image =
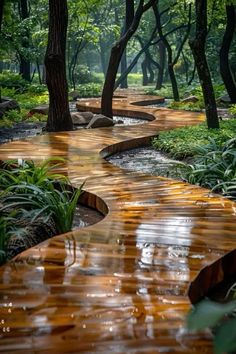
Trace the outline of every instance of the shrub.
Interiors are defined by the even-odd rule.
[[[7,161],[0,173],[0,211],[1,215],[0,220],[0,263],[5,262],[7,255],[7,245],[11,236],[15,235],[26,236],[25,228],[21,226],[24,224],[28,225],[38,220],[45,223],[51,218],[55,224],[58,233],[63,233],[71,230],[74,215],[78,200],[82,192],[83,184],[76,191],[69,185],[67,178],[56,170],[64,164],[64,159],[57,157],[58,158],[49,159],[37,165],[32,161],[26,161],[22,160],[14,161]]]
[[[201,330],[208,328],[214,328],[214,354],[222,354],[232,352],[236,350],[236,339],[235,335],[236,331],[236,320],[235,316],[236,308],[236,300],[225,304],[221,304],[208,300],[203,300],[195,306],[193,308],[189,313],[187,319],[187,328],[192,331]]]
[[[214,139],[210,139],[210,143],[197,149],[197,154],[195,163],[192,165],[186,165],[182,167],[183,171],[183,175],[188,182],[209,188],[216,192],[222,193],[225,196],[236,200],[236,138],[232,138],[223,144],[217,144]]]
[[[100,84],[90,83],[89,84],[79,85],[76,86],[76,92],[78,92],[78,97],[84,98],[87,97],[97,97],[101,95],[101,92],[102,88]]]
[[[4,88],[12,89],[13,88],[21,92],[25,90],[28,85],[28,82],[23,79],[22,79],[21,75],[7,71],[6,71],[0,74],[0,86]]]
[[[174,158],[181,159],[194,156],[197,152],[197,148],[202,145],[207,145],[209,142],[209,138],[213,138],[217,144],[222,144],[231,138],[235,137],[236,125],[236,120],[229,120],[221,122],[221,129],[208,129],[205,122],[197,126],[192,126],[181,128],[175,129],[170,131],[160,132],[159,136],[153,140],[153,144],[154,148],[164,151],[168,153]]]

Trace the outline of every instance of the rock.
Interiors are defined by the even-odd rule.
[[[181,102],[186,103],[195,103],[199,101],[199,99],[195,96],[190,96],[188,97],[183,99]]]
[[[37,113],[45,115],[47,115],[49,110],[49,105],[45,104],[43,105],[41,105],[36,107],[32,109],[31,110],[29,113],[29,115],[33,115]]]
[[[124,124],[124,121],[120,120],[119,121],[118,119],[117,124]]]
[[[230,98],[227,94],[219,98],[220,102],[225,103],[231,103],[231,99]]]
[[[80,114],[83,112],[71,112],[71,116],[73,123],[73,124],[78,125],[84,125],[89,123],[93,117],[93,113],[91,117],[91,115],[84,115]]]
[[[90,111],[86,112],[79,111],[78,113],[83,117],[86,119],[90,119],[90,121],[93,117],[95,115],[91,112]]]
[[[14,100],[9,98],[10,99],[6,99],[2,98],[2,102],[0,104],[0,111],[3,112],[11,110],[17,110],[18,112],[20,111],[20,107],[18,103]]]
[[[113,120],[110,118],[100,114],[96,114],[98,115],[94,115],[94,116],[90,122],[87,126],[86,128],[89,129],[89,128],[93,128],[106,127],[113,126],[114,124]]]

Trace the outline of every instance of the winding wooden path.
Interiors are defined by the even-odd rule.
[[[191,301],[195,302],[213,286],[222,280],[225,274],[236,271],[234,248],[236,248],[236,205],[228,200],[209,194],[207,190],[165,178],[160,178],[120,169],[106,162],[103,157],[117,151],[149,143],[151,137],[157,135],[160,130],[191,124],[197,124],[205,118],[199,114],[136,106],[132,103],[149,98],[129,96],[131,98],[117,98],[114,102],[114,112],[157,118],[140,126],[118,127],[48,134],[27,140],[10,143],[0,146],[0,160],[26,158],[39,160],[53,156],[64,156],[68,161],[63,170],[75,186],[86,180],[86,202],[106,214],[105,218],[97,224],[77,231],[55,237],[21,254],[12,261],[0,268],[1,283],[0,288],[0,353],[7,353],[149,353],[213,353],[209,333],[195,334],[186,334],[184,327],[185,316],[190,306],[188,295],[189,285]],[[99,103],[96,99],[79,105],[86,110],[98,110]]]

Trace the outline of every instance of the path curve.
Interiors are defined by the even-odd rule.
[[[102,156],[130,147],[135,147],[150,142],[150,137],[157,135],[158,131],[201,122],[205,118],[201,114],[143,107],[136,107],[132,104],[142,98],[138,97],[115,99],[114,112],[154,116],[155,120],[139,126],[117,127],[48,134],[27,140],[10,143],[0,146],[0,159],[27,158],[39,160],[53,156],[63,156],[69,160],[62,170],[76,187],[86,178],[86,190],[98,196],[88,201],[106,214],[103,200],[107,205],[108,213],[104,219],[96,225],[55,237],[22,253],[12,261],[0,268],[1,283],[0,288],[0,352],[5,353],[137,353],[212,353],[211,341],[207,333],[186,335],[184,328],[184,319],[190,305],[188,290],[191,282],[191,300],[195,301],[210,287],[221,280],[224,274],[235,266],[228,263],[233,257],[229,252],[235,248],[236,224],[236,205],[228,200],[210,194],[206,189],[165,178],[150,176],[141,173],[122,170],[106,162]],[[97,110],[100,104],[96,99],[83,103],[83,110]],[[143,99],[152,99],[144,95]]]

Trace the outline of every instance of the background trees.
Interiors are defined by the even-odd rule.
[[[219,90],[227,92],[232,103],[236,103],[235,76],[236,69],[235,24],[235,2],[228,0],[210,0],[204,1],[205,20],[195,12],[195,6],[200,6],[201,0],[136,0],[130,1],[106,0],[67,0],[68,10],[68,26],[65,62],[67,80],[72,90],[84,89],[85,94],[97,94],[103,90],[102,109],[105,115],[112,116],[111,103],[113,92],[116,88],[137,85],[143,85],[151,92],[162,89],[161,94],[173,97],[175,101],[181,100],[185,92],[194,92],[202,84],[209,121],[217,122],[216,111],[213,102],[214,89],[217,99],[220,95]],[[46,82],[44,59],[47,47],[49,23],[48,13],[50,0],[5,0],[5,8],[0,36],[0,74],[3,70],[10,80],[11,73],[20,73],[24,80],[42,85]],[[207,61],[209,69],[207,75],[204,68]],[[217,123],[209,123],[209,126],[218,127]],[[17,87],[12,82],[10,87]],[[2,86],[7,85],[3,79]],[[3,7],[2,0],[0,12]],[[204,56],[204,62],[200,63]],[[210,77],[213,85],[210,85]]]

